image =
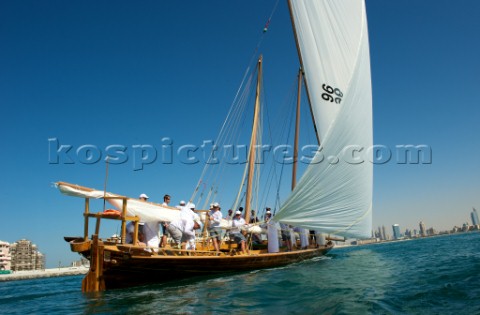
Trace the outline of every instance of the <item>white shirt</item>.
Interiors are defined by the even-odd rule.
[[[194,224],[194,220],[199,219],[199,218],[198,214],[193,211],[189,208],[185,206],[181,210],[181,217],[184,221],[184,228],[183,233],[190,238],[195,238]]]
[[[151,222],[145,222],[144,225],[144,234],[147,244],[147,246],[152,247],[158,247],[159,245],[159,236],[158,238],[159,230],[159,223],[158,221],[155,221]]]
[[[215,210],[214,212],[210,214],[210,216],[213,220],[211,221],[210,226],[211,228],[215,228],[220,227],[220,224],[222,220],[223,216],[220,210]]]
[[[238,218],[236,217],[235,217],[232,222],[232,229],[229,231],[232,233],[240,233],[240,228],[245,225],[245,221],[243,217]]]
[[[194,221],[192,220],[188,220],[180,219],[170,223],[169,225],[173,226],[180,230],[185,236],[188,236],[188,238],[194,238],[195,236],[194,229]]]
[[[187,236],[188,236],[189,239],[193,239],[195,238],[194,225],[194,221],[192,220],[186,220],[184,227],[183,234]]]

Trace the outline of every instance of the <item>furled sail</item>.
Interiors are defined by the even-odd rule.
[[[373,171],[371,147],[373,143],[372,126],[372,106],[370,64],[368,34],[365,6],[364,0],[290,0],[290,7],[301,61],[313,114],[322,148],[316,155],[292,193],[284,203],[274,219],[279,221],[306,228],[349,237],[365,238],[371,236],[372,185]]]
[[[127,203],[127,215],[132,216],[139,216],[141,222],[159,221],[170,222],[180,218],[180,211],[170,207],[164,207],[160,205],[148,202],[145,202],[135,199],[128,198]],[[79,186],[61,182],[57,182],[56,186],[62,194],[75,197],[101,199],[105,196],[108,197],[122,197],[122,196],[110,193]],[[122,209],[123,199],[112,199],[108,198],[108,202],[114,206],[118,210]]]

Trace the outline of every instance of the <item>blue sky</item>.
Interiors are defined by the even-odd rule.
[[[62,238],[67,235],[82,235],[82,200],[63,196],[51,185],[59,180],[102,189],[105,177],[105,164],[49,163],[49,139],[57,138],[61,145],[70,145],[75,149],[82,145],[91,144],[103,149],[114,144],[128,146],[147,144],[160,148],[164,137],[170,137],[176,144],[201,144],[204,139],[214,139],[227,112],[275,3],[275,1],[187,1],[179,2],[147,1],[136,3],[129,1],[102,2],[26,1],[0,3],[0,132],[2,146],[0,190],[1,240],[12,242],[24,237],[34,241],[47,256],[47,266],[53,266],[76,259]],[[374,226],[400,224],[401,228],[417,228],[420,220],[437,229],[447,229],[468,221],[472,205],[480,209],[479,187],[480,161],[479,133],[480,97],[478,93],[480,45],[478,41],[480,2],[472,0],[452,0],[394,1],[367,0],[374,108],[374,142],[394,149],[397,144],[429,145],[432,149],[432,164],[406,164],[388,163],[374,167]],[[200,165],[163,164],[156,161],[135,172],[130,160],[125,164],[111,166],[109,170],[108,191],[135,197],[145,191],[153,201],[160,201],[164,193],[171,193],[175,202],[190,197],[201,172]],[[285,0],[280,1],[260,50],[264,56],[265,87],[269,103],[282,102],[296,75],[298,59]]]

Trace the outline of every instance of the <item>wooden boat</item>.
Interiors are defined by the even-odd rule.
[[[295,143],[298,143],[298,123],[301,85],[304,81],[318,142],[322,139],[321,149],[316,152],[310,164],[297,184],[296,180],[296,162],[293,167],[292,192],[279,208],[269,226],[275,229],[277,222],[334,235],[367,239],[371,234],[372,177],[373,171],[371,153],[368,149],[372,146],[372,110],[368,35],[364,0],[289,0],[289,6],[300,59],[301,69],[298,82],[297,123]],[[176,280],[183,278],[239,272],[282,266],[324,255],[334,246],[331,241],[295,248],[290,251],[282,249],[271,252],[267,249],[250,249],[247,254],[242,254],[232,242],[227,240],[222,244],[221,253],[215,252],[210,244],[201,238],[196,251],[181,250],[168,246],[161,248],[148,248],[126,244],[126,224],[130,221],[135,223],[133,244],[137,244],[140,221],[170,222],[178,218],[180,210],[155,204],[59,181],[56,185],[62,194],[85,198],[83,237],[68,238],[72,251],[80,253],[90,261],[90,269],[82,283],[82,291],[88,292]],[[258,141],[261,107],[262,58],[260,56],[256,69],[258,76],[250,148],[254,148]],[[250,149],[246,168],[244,174],[248,175],[245,191],[245,220],[249,222],[255,170],[255,149]],[[99,236],[101,222],[106,219],[121,221],[120,239],[101,240]],[[119,213],[90,213],[90,199],[103,199],[115,207]],[[96,221],[94,233],[90,237],[89,222],[93,217]],[[295,163],[299,149],[295,145]],[[240,204],[237,197],[234,209]],[[191,200],[195,198],[197,188]]]
[[[200,242],[197,250],[193,251],[176,249],[168,245],[164,248],[156,248],[150,251],[146,248],[125,243],[125,223],[129,221],[135,222],[137,232],[134,236],[134,244],[138,235],[139,216],[128,216],[128,202],[136,203],[135,199],[108,193],[104,198],[108,200],[122,200],[122,212],[116,216],[102,212],[94,213],[89,212],[90,199],[95,198],[103,192],[88,188],[59,181],[56,186],[64,193],[77,196],[83,195],[85,199],[85,208],[84,212],[85,224],[83,237],[65,237],[66,241],[70,243],[71,250],[80,254],[90,261],[90,269],[82,283],[82,291],[87,292],[95,292],[109,289],[120,288],[155,283],[162,283],[191,277],[222,274],[282,266],[324,255],[334,246],[331,241],[324,245],[313,245],[307,249],[274,253],[268,253],[268,249],[256,250],[250,250],[248,255],[242,255],[233,241],[223,242],[220,254],[215,251],[211,245]],[[120,220],[122,224],[122,231],[120,240],[99,240],[100,227],[103,220]],[[161,209],[165,212],[172,212],[170,218],[175,217],[181,210],[148,203],[152,206]],[[89,239],[89,218],[96,219],[94,235]]]

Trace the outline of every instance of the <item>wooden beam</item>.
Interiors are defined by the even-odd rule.
[[[122,205],[122,216],[121,214],[122,219],[121,228],[121,243],[124,244],[126,243],[126,223],[127,207],[127,201],[128,200],[124,199]],[[136,233],[135,234],[136,236]]]
[[[248,225],[250,219],[251,203],[252,185],[254,173],[255,159],[255,149],[260,112],[260,98],[261,92],[262,70],[262,62],[263,58],[261,55],[258,61],[258,74],[256,92],[255,104],[254,115],[251,140],[250,145],[249,160],[248,158],[249,167],[247,183],[245,210],[245,220]]]
[[[292,182],[291,191],[292,189],[292,192],[296,185],[297,170],[298,160],[298,147],[300,127],[300,106],[301,102],[302,72],[300,68],[298,75],[297,99],[296,118],[295,130],[294,149],[293,163],[292,174]]]
[[[88,239],[89,218],[89,198],[85,198],[85,204],[84,221],[84,240],[87,241]]]

